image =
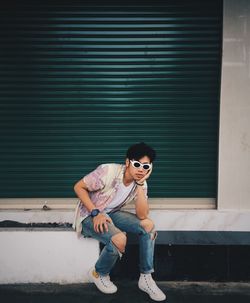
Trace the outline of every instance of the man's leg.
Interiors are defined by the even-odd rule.
[[[91,237],[101,242],[105,245],[95,265],[95,268],[92,268],[89,273],[91,280],[95,283],[99,290],[105,293],[113,293],[117,291],[117,287],[110,281],[109,274],[112,268],[115,264],[120,255],[120,258],[125,249],[126,241],[126,235],[112,224],[108,222],[108,231],[101,233],[96,233],[94,229],[93,223],[93,219],[90,217],[88,217],[82,222],[83,230],[82,232],[85,237]]]
[[[122,253],[124,253],[126,244],[126,236],[123,232],[119,231],[119,232],[112,235],[110,239],[103,249],[100,255],[98,260],[95,265],[96,272],[102,275],[109,275],[110,272],[119,257],[121,258],[122,257]],[[108,225],[109,231],[113,230],[112,226]],[[99,238],[99,241],[105,244],[105,242],[103,241],[98,237],[95,238],[97,239]]]
[[[153,264],[154,252],[154,246],[156,235],[157,234],[154,230],[154,225],[153,221],[148,218],[144,220],[140,220],[136,215],[128,212],[122,211],[117,211],[117,212],[109,214],[114,223],[116,227],[123,231],[133,233],[139,235],[140,264],[140,273],[150,273],[154,272]]]
[[[154,225],[153,221],[148,218],[143,220],[141,220],[134,214],[128,212],[118,211],[110,215],[111,219],[112,219],[114,224],[120,229],[126,232],[134,233],[139,235],[139,241],[140,263],[140,269],[141,275],[138,284],[139,288],[145,292],[148,293],[151,298],[156,301],[164,301],[166,298],[165,294],[158,287],[150,274],[154,271],[153,265],[154,251],[154,246],[157,235],[156,231],[154,231]]]

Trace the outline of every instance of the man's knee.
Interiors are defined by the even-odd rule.
[[[154,228],[154,222],[150,219],[146,218],[148,219],[141,220],[140,225],[141,223],[141,225],[144,229],[146,232],[150,233]]]
[[[127,239],[126,234],[121,232],[122,233],[115,234],[117,235],[112,236],[111,241],[112,239],[112,242],[121,253],[123,253],[125,250]]]

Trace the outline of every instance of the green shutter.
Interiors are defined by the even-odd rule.
[[[123,163],[128,145],[143,141],[153,146],[158,152],[150,182],[150,197],[216,197],[217,177],[218,123],[220,78],[222,17],[222,1],[130,1],[122,2],[95,1],[91,3],[82,1],[46,1],[39,4],[35,1],[20,1],[1,8],[0,91],[0,198],[43,197],[74,197],[73,184],[99,164],[113,162]]]

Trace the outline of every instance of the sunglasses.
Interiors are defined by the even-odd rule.
[[[151,169],[152,165],[153,164],[148,163],[144,163],[146,164],[141,163],[138,161],[134,160],[130,160],[131,163],[133,167],[138,169],[140,168],[144,168],[142,169],[147,170]]]

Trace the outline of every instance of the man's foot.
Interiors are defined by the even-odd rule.
[[[114,283],[110,281],[110,277],[109,275],[103,276],[100,275],[96,272],[94,267],[90,269],[88,273],[90,281],[95,283],[95,284],[100,291],[106,294],[112,294],[116,292],[117,292],[117,288],[114,284]]]
[[[143,291],[149,294],[150,298],[153,300],[158,301],[162,301],[166,300],[166,296],[159,288],[156,284],[151,275],[152,274],[141,274],[138,284],[139,288]]]

